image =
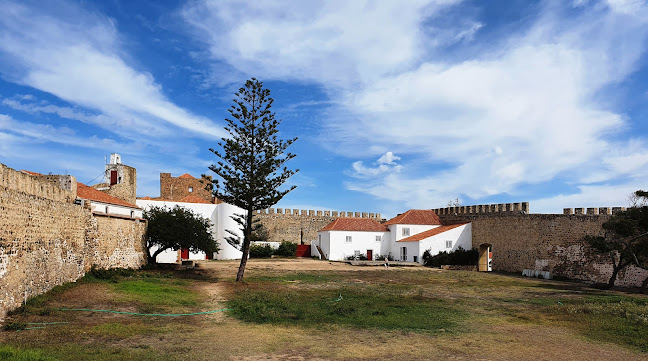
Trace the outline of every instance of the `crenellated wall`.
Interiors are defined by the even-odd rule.
[[[8,310],[18,307],[27,299],[43,293],[60,284],[77,280],[94,265],[102,268],[119,267],[139,267],[147,262],[144,239],[146,222],[135,219],[122,219],[98,216],[91,213],[88,205],[75,204],[76,194],[76,180],[70,176],[33,176],[12,169],[0,164],[0,320]]]
[[[497,205],[473,206],[464,207],[468,212],[460,210],[456,212],[446,211],[439,215],[443,222],[451,224],[455,223],[472,222],[472,233],[473,247],[477,248],[482,244],[492,245],[493,255],[492,264],[495,271],[520,272],[524,269],[549,271],[558,276],[595,282],[607,282],[612,272],[612,266],[607,257],[593,252],[589,246],[583,242],[583,236],[601,234],[603,224],[618,207],[604,207],[589,211],[582,208],[576,213],[572,212],[564,214],[528,214],[528,203],[513,203],[507,206]],[[639,286],[648,275],[648,271],[634,267],[628,267],[619,274],[617,286]],[[501,210],[481,212],[479,206],[483,210],[491,209]]]
[[[295,209],[270,208],[265,210],[259,210],[255,214],[269,231],[269,241],[274,242],[288,241],[299,244],[303,241],[306,245],[317,238],[317,232],[334,220],[339,217],[371,218],[380,221],[381,214],[377,213],[338,211],[305,210]]]
[[[481,205],[461,206],[441,208],[433,209],[437,215],[473,214],[482,214],[505,213],[514,214],[525,213],[529,213],[529,202],[522,202],[520,203],[490,204],[486,205]]]

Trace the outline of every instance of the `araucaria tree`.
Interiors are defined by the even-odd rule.
[[[608,288],[613,286],[620,271],[631,264],[635,265],[642,268],[648,268],[648,206],[632,206],[625,211],[616,214],[603,224],[604,236],[586,236],[585,241],[596,251],[603,254],[607,254],[610,258],[613,268],[612,274],[608,282]],[[648,193],[640,190],[633,194],[641,201],[648,195]],[[648,279],[646,279],[642,288],[645,289]]]
[[[242,281],[249,253],[250,243],[255,228],[260,227],[253,218],[254,211],[271,207],[281,200],[286,194],[297,187],[293,186],[280,190],[281,186],[299,170],[289,170],[284,164],[296,155],[285,151],[297,138],[282,140],[277,138],[279,121],[270,110],[273,103],[269,90],[263,88],[263,83],[252,77],[235,95],[234,103],[229,110],[232,118],[226,118],[227,125],[224,129],[231,135],[218,143],[220,149],[210,149],[220,160],[208,168],[221,177],[213,180],[213,192],[217,198],[246,210],[244,214],[239,214],[232,217],[241,227],[243,234],[243,243],[236,237],[229,237],[228,243],[241,248],[242,256],[236,280]]]
[[[174,250],[185,249],[192,251],[202,251],[208,254],[218,253],[220,247],[213,237],[211,230],[211,223],[209,219],[204,218],[188,209],[176,205],[174,208],[170,209],[166,207],[152,207],[144,212],[144,218],[148,219],[147,236],[147,254],[149,263],[155,263],[158,255],[164,251],[170,249]],[[152,247],[156,247],[155,251],[151,253]]]

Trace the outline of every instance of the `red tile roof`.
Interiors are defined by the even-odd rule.
[[[192,179],[196,179],[196,178],[187,173],[186,173],[182,175],[177,178]]]
[[[426,225],[440,225],[442,224],[439,218],[433,210],[408,210],[408,211],[397,216],[391,219],[384,223],[384,225],[399,224]]]
[[[77,196],[80,198],[100,202],[134,208],[140,209],[137,205],[132,204],[120,199],[112,196],[108,194],[85,185],[81,183],[77,183]]]
[[[212,202],[199,197],[194,195],[188,195],[178,201],[179,202],[195,203],[199,203],[212,204]]]
[[[420,241],[427,238],[440,234],[455,228],[465,225],[469,223],[461,223],[463,224],[448,225],[436,227],[432,229],[419,233],[403,239],[396,241],[399,242],[407,242]]]
[[[20,171],[30,175],[35,176],[41,176],[44,175],[39,173],[26,170],[22,170]]]
[[[342,218],[342,217],[335,220],[319,231],[322,231],[370,231],[383,232],[388,231],[387,227],[372,219],[366,218]]]

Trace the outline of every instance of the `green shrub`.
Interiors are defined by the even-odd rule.
[[[274,252],[274,251],[273,247],[268,244],[256,244],[250,246],[249,256],[253,258],[267,258],[271,257]]]
[[[442,265],[476,265],[478,261],[479,253],[477,249],[465,250],[460,246],[456,251],[450,252],[444,251],[432,256],[429,250],[426,250],[423,255],[424,265],[428,267],[439,267]]]
[[[292,257],[296,255],[297,245],[297,244],[287,241],[282,241],[278,248],[274,251],[274,254],[280,256],[285,256]]]
[[[24,330],[26,327],[26,323],[17,321],[8,321],[4,324],[3,329],[6,331],[15,331]]]
[[[116,281],[120,277],[130,277],[134,275],[135,271],[129,268],[115,268],[105,269],[99,268],[93,265],[89,273],[93,277],[97,279],[103,280],[107,280]]]

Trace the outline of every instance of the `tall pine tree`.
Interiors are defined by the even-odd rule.
[[[231,135],[218,143],[220,150],[210,149],[220,160],[209,168],[221,178],[213,180],[213,193],[219,199],[244,209],[246,214],[237,214],[232,217],[241,227],[244,236],[242,246],[236,234],[229,230],[233,236],[228,239],[229,243],[241,247],[242,257],[236,280],[242,281],[249,253],[250,243],[255,227],[261,227],[254,220],[254,211],[271,207],[297,186],[292,186],[283,190],[278,189],[298,170],[289,170],[284,164],[296,155],[291,153],[286,153],[287,148],[298,138],[284,140],[278,139],[277,135],[280,122],[270,110],[274,100],[270,96],[270,90],[263,88],[263,83],[252,77],[235,95],[234,104],[229,109],[232,119],[226,118],[227,125],[224,129]]]

